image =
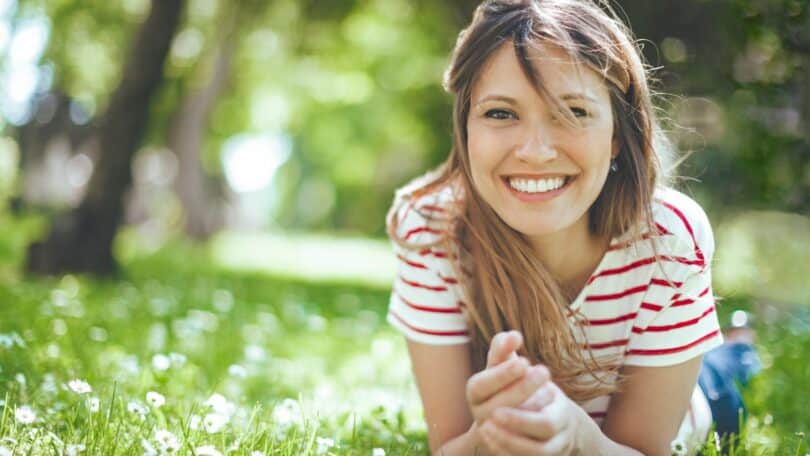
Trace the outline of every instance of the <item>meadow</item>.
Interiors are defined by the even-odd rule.
[[[223,266],[212,260],[212,249],[178,242],[148,254],[129,256],[119,278],[103,280],[72,275],[50,278],[26,278],[19,273],[23,247],[32,230],[32,222],[4,219],[0,248],[0,455],[22,454],[111,455],[147,454],[250,455],[348,454],[373,456],[428,453],[424,426],[403,340],[384,320],[389,291],[384,286],[348,280],[313,280]],[[810,368],[805,355],[810,352],[810,311],[793,309],[756,319],[760,351],[765,369],[745,392],[750,414],[742,440],[735,445],[734,455],[803,455],[808,453]],[[734,308],[763,309],[746,296],[726,296],[718,306],[723,321]],[[711,442],[703,453],[717,454]],[[271,258],[274,251],[258,252]]]

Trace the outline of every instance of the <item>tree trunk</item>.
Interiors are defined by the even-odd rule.
[[[29,245],[26,268],[28,272],[39,274],[58,274],[66,272],[84,272],[107,276],[117,271],[117,265],[112,255],[112,242],[122,219],[124,194],[131,182],[131,165],[132,159],[144,135],[150,101],[163,79],[163,66],[180,19],[183,0],[152,0],[150,13],[139,29],[124,68],[121,82],[111,97],[107,110],[99,123],[100,157],[90,182],[86,196],[78,208],[55,220],[48,238]]]
[[[222,208],[210,207],[215,196],[211,190],[210,180],[205,175],[200,158],[204,136],[210,114],[230,72],[230,62],[233,52],[233,42],[230,36],[226,36],[216,54],[214,66],[208,83],[200,89],[193,91],[185,97],[172,117],[168,140],[170,149],[177,155],[179,164],[175,187],[183,206],[185,231],[192,239],[205,240],[221,226]]]

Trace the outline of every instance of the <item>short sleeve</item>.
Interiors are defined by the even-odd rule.
[[[666,305],[656,313],[649,323],[642,326],[634,326],[628,342],[628,348],[624,364],[628,365],[649,366],[666,366],[681,363],[700,355],[720,345],[722,341],[711,285],[711,274],[708,268],[703,271],[692,274],[675,289]]]
[[[467,324],[461,310],[461,295],[451,260],[452,253],[435,246],[430,246],[444,234],[441,226],[429,220],[414,207],[403,207],[397,215],[399,219],[397,235],[408,244],[406,248],[396,241],[392,241],[394,253],[398,264],[390,298],[387,321],[401,332],[409,339],[423,344],[438,345],[462,344],[469,342]],[[434,205],[426,210],[438,210]]]
[[[624,363],[628,365],[647,366],[666,366],[681,363],[700,355],[722,344],[722,336],[716,311],[712,285],[711,262],[714,251],[714,239],[708,219],[700,206],[684,195],[673,191],[659,204],[660,212],[656,219],[662,229],[668,234],[660,245],[664,275],[651,281],[643,303],[630,335]]]

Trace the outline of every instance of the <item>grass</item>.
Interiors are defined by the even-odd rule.
[[[25,239],[36,230],[36,222],[1,220],[6,229],[0,238],[0,455],[5,449],[14,454],[141,454],[167,447],[183,454],[340,454],[427,454],[424,426],[402,338],[383,321],[389,292],[383,287],[349,281],[313,282],[218,265],[211,250],[178,244],[146,256],[130,255],[120,278],[106,281],[71,275],[48,279],[23,279],[18,268]],[[810,402],[804,395],[810,385],[810,368],[805,359],[810,350],[810,312],[782,314],[763,306],[759,332],[765,369],[746,392],[750,415],[742,441],[735,448],[735,454],[804,454],[808,447],[807,437],[797,433],[810,431]],[[719,307],[723,317],[733,308],[754,308],[744,297],[730,297]],[[704,453],[716,454],[712,445]]]

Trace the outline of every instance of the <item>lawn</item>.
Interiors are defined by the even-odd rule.
[[[424,427],[403,341],[383,320],[388,298],[384,283],[340,276],[340,282],[321,274],[316,282],[239,267],[221,261],[221,247],[192,247],[179,242],[148,255],[127,255],[121,277],[110,281],[70,275],[48,279],[23,279],[18,271],[22,245],[32,231],[31,223],[3,220],[6,229],[0,240],[0,454],[154,454],[170,450],[184,454],[325,454],[390,455],[427,453]],[[806,454],[810,429],[810,367],[805,359],[810,350],[810,311],[777,313],[758,320],[761,351],[766,368],[746,393],[751,415],[736,454]],[[752,307],[747,298],[730,296],[719,305],[722,317],[732,309]],[[272,258],[272,250],[260,253]]]

